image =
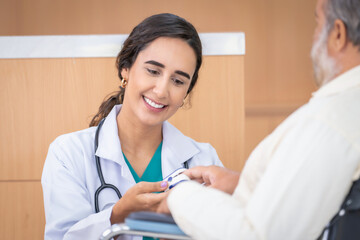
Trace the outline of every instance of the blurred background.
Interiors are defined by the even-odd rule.
[[[176,14],[186,19],[196,27],[199,33],[220,32],[244,32],[246,40],[246,51],[243,68],[243,109],[244,113],[243,128],[242,154],[239,158],[240,165],[234,170],[240,170],[253,148],[283,120],[292,112],[307,101],[316,87],[313,82],[310,55],[313,32],[315,26],[314,11],[316,1],[312,0],[159,0],[50,0],[0,0],[0,36],[63,35],[112,34],[129,34],[133,27],[146,17],[158,13],[168,12]],[[40,181],[42,168],[28,163],[22,171],[11,167],[2,167],[0,179],[0,231],[4,239],[42,239],[45,221],[42,202],[42,194]],[[3,128],[14,128],[15,137],[1,133],[0,162],[1,166],[11,165],[10,150],[5,147],[5,142],[14,141],[12,153],[22,151],[16,149],[17,141],[21,142],[23,131],[25,136],[26,129],[17,129],[16,125],[12,124]],[[8,60],[0,59],[0,81],[1,106],[11,106],[11,98],[6,97],[5,76],[9,74],[6,65],[1,63]],[[1,119],[7,118],[13,109],[6,107],[7,111],[1,111]],[[222,84],[221,70],[218,75],[215,68],[215,78],[218,84]],[[18,70],[18,74],[22,74],[22,66],[17,61],[14,66]],[[37,155],[40,162],[44,163],[46,152]],[[55,137],[40,143],[47,147]],[[30,83],[20,92],[24,93],[31,87]],[[95,101],[98,107],[103,96]],[[87,127],[83,124],[75,127],[79,129]],[[114,66],[113,59],[109,59],[109,65]],[[36,118],[46,118],[46,116],[36,116]],[[21,99],[23,95],[15,96]],[[92,101],[90,98],[82,101]],[[32,114],[28,111],[22,114]]]

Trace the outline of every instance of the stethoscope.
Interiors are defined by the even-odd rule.
[[[119,198],[120,200],[122,196],[118,188],[115,186],[111,184],[106,183],[103,176],[100,162],[100,158],[95,154],[95,156],[96,166],[100,181],[101,185],[100,186],[96,191],[94,196],[95,202],[95,210],[97,214],[100,210],[99,209],[99,195],[101,191],[107,188],[114,190]],[[98,146],[98,141],[100,130],[105,120],[105,118],[103,118],[97,127],[95,135],[95,153],[96,153]],[[188,161],[187,161],[185,163],[184,161],[184,166],[187,170],[189,168],[188,163]]]

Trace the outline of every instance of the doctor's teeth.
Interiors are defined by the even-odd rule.
[[[165,105],[156,104],[156,103],[145,97],[144,96],[145,101],[151,106],[155,108],[163,108]]]

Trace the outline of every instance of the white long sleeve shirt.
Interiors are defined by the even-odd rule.
[[[359,176],[360,150],[360,65],[341,75],[315,92],[309,102],[291,115],[271,134],[258,145],[248,159],[233,195],[228,195],[217,190],[204,187],[194,182],[182,183],[173,190],[168,199],[168,204],[174,218],[179,225],[184,231],[195,239],[206,240],[214,239],[275,240],[312,240],[317,238],[324,227],[338,210],[352,184]]]
[[[84,130],[60,136],[50,145],[44,167],[41,181],[43,189],[46,220],[45,235],[46,240],[68,239],[72,240],[81,239],[98,239],[105,229],[111,227],[110,218],[113,206],[119,199],[114,190],[104,189],[99,196],[100,213],[95,213],[94,200],[94,195],[100,184],[95,162],[95,155],[94,142],[96,127],[92,127]],[[197,165],[222,165],[214,149],[210,144],[197,142],[183,134],[168,122],[163,122],[163,142],[161,154],[162,173],[164,177],[180,167],[187,161],[190,168]],[[123,157],[117,126],[116,117],[120,111],[122,105],[117,105],[111,111],[104,122],[99,135],[99,144],[95,154],[100,157],[101,166],[105,182],[116,186],[123,196],[129,188],[136,184],[134,179]],[[142,239],[142,237],[134,237],[133,239]]]

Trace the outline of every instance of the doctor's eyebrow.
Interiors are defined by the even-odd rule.
[[[150,64],[163,68],[165,68],[165,64],[164,66],[163,64],[153,60],[148,60],[150,61],[146,61],[145,63]],[[177,70],[174,72],[185,77],[190,80],[190,75],[188,73],[178,70]]]
[[[165,68],[165,64],[164,66],[163,64],[153,60],[148,60],[150,61],[146,61],[145,63],[150,64],[163,68]]]

